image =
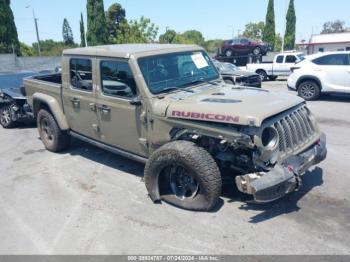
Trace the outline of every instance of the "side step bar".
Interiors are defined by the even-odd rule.
[[[72,131],[69,132],[71,136],[76,138],[80,140],[100,148],[113,153],[136,161],[144,164],[147,162],[147,158],[142,157],[126,151],[110,146],[92,139],[91,139],[79,134]]]

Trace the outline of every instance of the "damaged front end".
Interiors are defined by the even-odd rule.
[[[253,196],[256,203],[263,203],[270,202],[278,199],[295,190],[299,187],[301,182],[300,177],[311,167],[319,163],[325,159],[327,155],[326,141],[326,137],[323,133],[319,140],[313,145],[305,151],[297,155],[289,157],[281,163],[276,164],[272,169],[266,172],[262,172],[252,173],[236,177],[236,184],[239,191]]]

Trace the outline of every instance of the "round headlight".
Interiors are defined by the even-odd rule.
[[[276,129],[272,127],[268,127],[263,130],[261,140],[263,145],[266,149],[273,150],[278,146],[279,138],[278,133]]]

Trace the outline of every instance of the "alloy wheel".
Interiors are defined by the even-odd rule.
[[[197,180],[190,173],[187,169],[179,165],[171,165],[173,166],[169,167],[167,171],[169,175],[169,179],[170,187],[173,193],[177,198],[181,200],[185,200],[192,199],[196,197],[199,191],[199,184]]]

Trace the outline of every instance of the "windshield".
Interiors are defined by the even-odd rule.
[[[298,62],[300,62],[304,60],[305,60],[305,55],[303,54],[298,54],[297,56],[299,60]]]
[[[150,91],[154,94],[157,94],[172,90],[179,90],[182,88],[193,86],[198,84],[198,83],[211,81],[219,78],[219,75],[210,58],[205,52],[199,51],[193,52],[175,53],[150,57],[140,58],[138,61],[139,66]]]

